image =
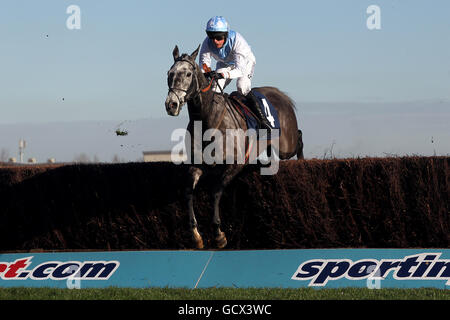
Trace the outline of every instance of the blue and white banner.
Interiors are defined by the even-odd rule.
[[[0,254],[0,287],[58,287],[62,288],[123,287],[138,288],[161,287],[204,288],[211,287],[263,287],[290,288],[309,287],[320,288],[365,287],[373,289],[386,288],[408,288],[431,287],[445,289],[450,289],[450,249],[301,249],[299,250],[255,250],[233,251],[124,251],[90,252],[20,253]]]

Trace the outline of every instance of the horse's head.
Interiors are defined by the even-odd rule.
[[[167,113],[172,116],[178,116],[181,110],[181,108],[187,101],[190,98],[197,93],[198,85],[197,73],[195,60],[199,52],[200,46],[190,55],[187,54],[179,55],[179,50],[176,45],[173,52],[174,63],[168,73],[168,79],[167,79],[169,90],[165,103]]]

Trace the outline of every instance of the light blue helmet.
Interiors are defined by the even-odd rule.
[[[228,23],[224,17],[222,16],[215,16],[208,20],[206,27],[206,32],[227,32],[229,31],[229,27]]]

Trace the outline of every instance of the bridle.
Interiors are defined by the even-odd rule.
[[[208,86],[202,89],[200,89],[199,84],[199,82],[197,74],[197,66],[189,60],[182,58],[177,58],[174,63],[170,69],[172,69],[175,64],[179,62],[186,62],[192,66],[193,70],[193,79],[196,79],[191,81],[191,84],[188,89],[179,88],[173,87],[169,87],[168,93],[172,92],[175,96],[176,96],[179,103],[181,106],[181,101],[179,95],[173,90],[178,90],[186,93],[186,97],[192,95],[192,92],[194,84],[194,80],[197,84],[197,88],[195,93],[196,95],[200,93],[201,92],[206,92],[211,89],[212,85],[213,80],[212,78]]]
[[[186,62],[192,66],[193,70],[193,78],[195,78],[195,82],[197,83],[196,87],[195,96],[198,96],[200,92],[204,93],[210,90],[212,86],[213,81],[217,80],[213,77],[209,83],[205,88],[201,89],[199,85],[199,82],[197,74],[197,67],[195,63],[193,63],[189,60],[179,57],[181,58],[176,59],[174,63],[169,70],[171,70],[176,63],[181,62]],[[181,106],[181,100],[177,93],[173,90],[179,90],[186,93],[186,101],[193,93],[189,91],[195,90],[193,88],[194,84],[194,80],[191,80],[191,85],[190,85],[188,89],[177,88],[173,87],[169,87],[168,93],[172,92],[177,98],[180,106]],[[226,112],[228,108],[227,109],[228,101],[221,114],[218,122],[215,128],[219,127],[223,120]],[[205,71],[207,71],[206,66],[204,66]],[[200,99],[201,102],[201,96]]]
[[[175,90],[181,91],[186,93],[186,98],[192,94],[191,91],[193,90],[194,82],[198,82],[196,71],[196,66],[190,61],[186,59],[176,59],[175,62],[170,69],[172,69],[176,63],[181,62],[186,62],[192,66],[193,70],[193,79],[188,89],[179,88],[175,87],[169,87],[169,93],[172,92],[177,98],[180,105],[181,105],[181,100],[179,96]],[[196,94],[197,92],[198,94],[198,89],[197,90]],[[197,87],[198,88],[198,84]]]

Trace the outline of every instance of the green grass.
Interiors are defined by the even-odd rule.
[[[186,289],[158,288],[142,289],[120,288],[111,287],[104,289],[66,289],[44,288],[0,288],[0,300],[116,300],[230,300],[367,300],[450,300],[450,290],[426,288],[416,289],[386,289],[372,290],[363,288],[321,289],[304,288],[300,289],[265,288],[252,288],[248,289],[228,288]]]

